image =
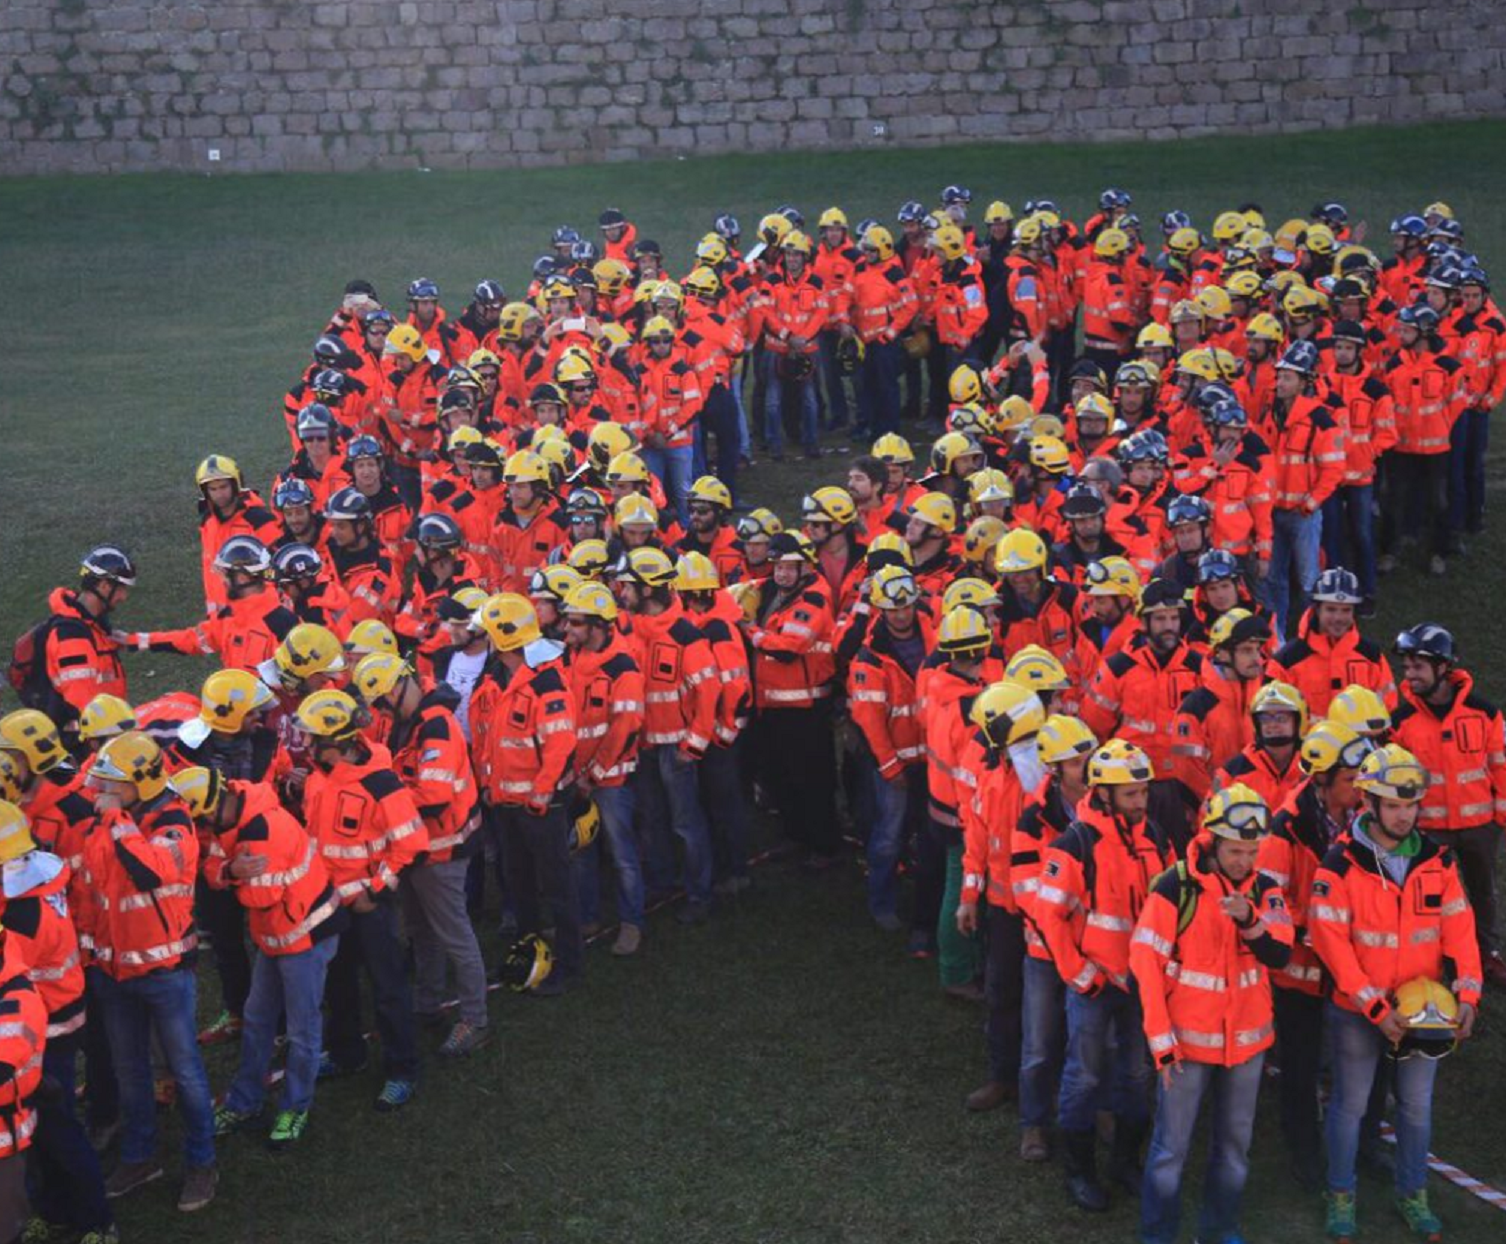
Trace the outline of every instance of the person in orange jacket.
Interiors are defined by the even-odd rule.
[[[446,367],[437,361],[420,328],[410,323],[399,323],[392,328],[383,345],[381,383],[373,402],[383,439],[391,451],[387,467],[393,486],[410,511],[418,510],[422,499],[419,467],[424,455],[436,452],[438,388],[446,373]]]
[[[41,633],[42,651],[33,655],[34,666],[30,688],[20,688],[23,703],[46,714],[63,729],[75,724],[82,709],[99,693],[126,698],[126,678],[111,624],[113,611],[126,601],[137,580],[137,569],[131,557],[116,545],[100,545],[82,558],[78,588],[55,588],[48,596],[49,616]]]
[[[324,626],[342,639],[350,632],[350,596],[336,580],[318,549],[303,543],[287,543],[273,553],[271,573],[281,600],[299,622]]]
[[[1260,687],[1250,699],[1250,715],[1253,720],[1253,738],[1240,752],[1214,771],[1211,785],[1214,792],[1240,783],[1255,790],[1269,807],[1280,807],[1305,776],[1298,762],[1300,742],[1307,729],[1308,709],[1299,692],[1289,684],[1273,679]]]
[[[1354,783],[1362,763],[1373,748],[1371,741],[1337,720],[1317,722],[1303,739],[1299,755],[1304,777],[1273,815],[1270,835],[1261,842],[1260,867],[1283,888],[1295,933],[1292,955],[1286,966],[1273,973],[1275,1022],[1281,1051],[1279,1091],[1282,1134],[1290,1152],[1292,1172],[1302,1187],[1314,1191],[1320,1190],[1324,1162],[1318,1118],[1318,1089],[1324,1047],[1323,1024],[1326,977],[1309,936],[1309,909],[1313,879],[1328,850],[1345,835],[1362,798]]]
[[[1198,438],[1187,445],[1175,459],[1174,484],[1184,494],[1201,497],[1211,509],[1210,546],[1225,550],[1247,561],[1258,580],[1269,566],[1272,552],[1271,448],[1249,428],[1249,415],[1237,399],[1214,402],[1203,417]]]
[[[1499,952],[1495,892],[1495,863],[1506,812],[1506,728],[1497,705],[1478,693],[1473,676],[1461,666],[1454,635],[1435,623],[1420,623],[1400,633],[1394,648],[1402,663],[1401,703],[1394,713],[1393,740],[1413,753],[1429,772],[1430,782],[1418,819],[1419,829],[1453,851],[1472,907],[1486,981],[1506,986],[1506,963]]]
[[[629,552],[614,572],[614,590],[621,608],[632,616],[628,641],[645,678],[645,719],[635,788],[647,824],[656,831],[671,831],[683,843],[686,902],[675,915],[680,924],[701,924],[709,917],[712,898],[713,863],[709,825],[700,791],[698,764],[714,741],[720,690],[717,662],[702,633],[675,593],[676,565],[661,549],[641,548]],[[665,880],[674,875],[667,843],[655,844],[651,834],[648,867],[652,881],[656,869]]]
[[[1379,646],[1360,634],[1355,615],[1362,602],[1357,576],[1342,567],[1331,567],[1320,575],[1311,592],[1312,605],[1299,619],[1295,635],[1278,649],[1268,663],[1267,676],[1293,684],[1301,694],[1314,718],[1326,717],[1331,700],[1344,688],[1356,684],[1374,691],[1393,709],[1398,700],[1394,677]]]
[[[354,438],[346,448],[346,463],[352,486],[369,504],[375,540],[391,563],[394,574],[401,580],[410,552],[408,537],[414,511],[403,499],[391,482],[386,452],[376,438],[368,435]]]
[[[1460,307],[1449,323],[1455,354],[1466,367],[1466,402],[1454,428],[1458,447],[1451,455],[1450,528],[1455,537],[1462,532],[1474,534],[1483,530],[1485,498],[1485,462],[1488,439],[1488,414],[1506,398],[1506,318],[1490,296],[1489,276],[1477,263],[1466,266],[1458,279]]]
[[[879,436],[898,431],[900,410],[900,373],[905,360],[900,338],[906,334],[919,311],[919,299],[898,255],[891,232],[882,226],[873,226],[858,240],[862,260],[852,278],[852,290],[848,322],[842,331],[863,344],[857,384],[857,418],[853,437]]]
[[[651,470],[660,479],[682,525],[688,522],[687,504],[699,416],[705,399],[689,346],[678,339],[680,331],[671,319],[656,314],[645,323],[641,336],[647,348],[638,370],[638,397],[643,427],[643,455]]]
[[[427,829],[413,798],[392,767],[391,753],[383,746],[366,742],[362,733],[370,716],[345,692],[325,688],[308,695],[297,708],[296,722],[309,735],[312,766],[303,788],[304,819],[348,919],[327,975],[325,993],[329,1014],[320,1078],[353,1074],[365,1068],[369,1052],[363,1031],[359,969],[364,966],[371,980],[373,1002],[383,1054],[385,1082],[374,1104],[379,1111],[390,1112],[405,1106],[416,1090],[419,1065],[412,1001],[398,929],[395,893],[403,874],[427,847]]]
[[[216,656],[226,669],[254,670],[272,656],[280,642],[297,623],[297,617],[284,606],[269,579],[272,562],[267,547],[252,536],[234,536],[216,554],[215,567],[224,582],[226,602],[201,624],[177,630],[112,633],[121,646],[138,650]]]
[[[1160,1080],[1153,1132],[1146,1160],[1140,1210],[1140,1233],[1143,1240],[1175,1240],[1181,1215],[1181,1183],[1203,1099],[1212,1096],[1211,1141],[1198,1230],[1203,1239],[1230,1239],[1238,1235],[1240,1205],[1249,1167],[1248,1157],[1266,1053],[1275,1041],[1271,974],[1289,962],[1294,932],[1280,885],[1256,866],[1268,830],[1270,810],[1255,791],[1237,784],[1216,794],[1209,804],[1187,859],[1158,878],[1142,906],[1130,947],[1130,966],[1141,996],[1144,1031]]]
[[[632,779],[636,769],[645,708],[645,679],[627,638],[617,627],[619,608],[610,590],[602,583],[584,582],[569,591],[563,605],[569,679],[575,708],[577,741],[575,759],[579,793],[591,799],[600,815],[616,876],[616,911],[620,926],[611,953],[620,957],[636,954],[641,945],[644,925],[645,886],[637,837],[634,830],[635,791]],[[600,847],[594,843],[574,855],[573,868],[584,923],[597,923]]]
[[[492,542],[496,567],[492,577],[502,591],[517,593],[526,592],[533,572],[548,562],[552,552],[566,543],[569,524],[563,509],[551,494],[549,467],[539,455],[528,450],[519,450],[507,459],[503,475],[508,497],[507,505],[498,512],[493,529]]]
[[[1153,770],[1148,755],[1136,745],[1114,737],[1093,753],[1088,766],[1088,794],[1078,806],[1071,827],[1046,848],[1031,912],[1066,987],[1067,1051],[1059,1098],[1058,1121],[1064,1140],[1068,1194],[1077,1207],[1098,1213],[1107,1207],[1107,1194],[1097,1175],[1094,1126],[1096,1110],[1111,1086],[1115,1123],[1111,1176],[1138,1185],[1137,1158],[1150,1121],[1148,1096],[1153,1074],[1142,1032],[1140,1000],[1130,977],[1130,949],[1134,927],[1153,885],[1174,857],[1163,831],[1148,815]]]
[[[1430,775],[1410,752],[1393,742],[1367,756],[1355,781],[1365,801],[1348,834],[1331,846],[1314,878],[1308,928],[1314,948],[1334,982],[1326,1017],[1333,1054],[1333,1089],[1326,1113],[1328,1236],[1342,1241],[1355,1235],[1355,1163],[1362,1121],[1382,1058],[1393,1053],[1397,1143],[1394,1179],[1397,1209],[1419,1238],[1437,1238],[1443,1229],[1428,1205],[1426,1186],[1433,1090],[1438,1067],[1437,1057],[1406,1056],[1413,1003],[1401,1008],[1402,993],[1441,988],[1453,993],[1457,1039],[1467,1040],[1473,1033],[1483,982],[1473,915],[1452,851],[1425,838],[1416,825]],[[1451,962],[1452,984],[1445,983],[1445,959]]]
[[[530,992],[541,997],[557,996],[580,981],[585,963],[578,897],[570,871],[570,827],[564,810],[575,781],[576,719],[562,645],[543,638],[532,603],[518,594],[500,593],[489,598],[476,618],[495,650],[472,697],[470,712],[472,756],[483,802],[483,815],[500,835],[507,875],[519,880],[513,892],[520,934],[541,934],[547,919],[554,925],[554,970]]]
[[[809,266],[813,250],[809,237],[794,229],[781,242],[782,269],[773,271],[762,283],[758,297],[762,309],[758,321],[770,369],[765,384],[765,436],[776,461],[781,457],[784,434],[783,409],[786,393],[800,405],[799,424],[803,448],[807,457],[819,456],[819,431],[814,369],[820,335],[831,317],[831,292]]]
[[[0,1107],[6,1123],[0,1130],[0,1230],[18,1241],[27,1227],[27,1160],[22,1156],[29,1150],[37,1123],[34,1102],[42,1085],[46,1019],[46,1007],[29,977],[18,950],[11,948],[7,937],[0,946],[0,1006],[7,1020],[0,1032],[0,1062],[5,1069],[0,1081]]]
[[[327,970],[335,954],[345,918],[319,849],[299,822],[282,806],[272,785],[231,779],[212,769],[191,767],[174,776],[173,785],[209,838],[203,877],[215,889],[230,890],[249,914],[250,931],[257,951],[245,1013],[237,1073],[215,1118],[216,1135],[225,1135],[254,1123],[261,1115],[280,1022],[285,1020],[288,1042],[282,1106],[267,1142],[274,1151],[287,1148],[303,1137],[313,1099],[323,1040],[321,1005]]]
[[[197,984],[193,897],[200,847],[188,809],[168,785],[163,753],[156,743],[140,732],[126,732],[109,741],[99,752],[88,779],[98,820],[85,845],[83,869],[86,884],[95,897],[92,929],[98,1003],[102,1008],[121,1099],[123,1128],[119,1163],[105,1184],[108,1197],[120,1197],[163,1175],[156,1153],[157,1126],[152,1067],[153,1034],[177,1084],[176,1099],[184,1121],[185,1172],[178,1208],[195,1211],[212,1201],[218,1176],[215,1162],[213,1104],[195,1033]]]
[[[950,375],[966,357],[987,320],[988,308],[979,265],[969,252],[966,235],[955,224],[943,224],[933,232],[931,244],[941,262],[929,296],[930,317],[935,326],[936,338],[945,351],[945,374]]]
[[[838,343],[851,333],[856,274],[862,262],[862,254],[850,237],[847,217],[839,207],[830,207],[818,219],[819,239],[811,266],[812,270],[824,283],[831,305],[831,316],[819,337],[821,362],[826,400],[828,430],[844,427],[849,419],[849,406],[838,351]]]
[[[235,460],[221,454],[211,454],[196,467],[195,480],[200,493],[199,512],[201,568],[206,614],[212,617],[218,608],[228,603],[226,584],[214,564],[221,549],[235,536],[250,536],[270,548],[281,535],[281,524],[276,513],[266,507],[258,495],[246,487],[240,469]]]
[[[1120,364],[1128,359],[1136,327],[1124,270],[1130,247],[1130,238],[1119,228],[1107,228],[1099,233],[1092,245],[1092,260],[1088,263],[1083,294],[1083,327],[1085,356],[1099,366],[1112,382]]]
[[[969,936],[979,929],[980,903],[987,938],[984,968],[985,1031],[989,1078],[966,1098],[966,1109],[976,1112],[993,1109],[1016,1095],[1021,1064],[1024,928],[1012,881],[1013,829],[1020,819],[1025,798],[1047,777],[1035,744],[1046,715],[1044,705],[1031,689],[1007,679],[989,686],[973,700],[968,722],[976,729],[964,753],[964,765],[976,764],[976,786],[960,808],[964,832],[962,889],[954,916],[960,932]]]
[[[401,593],[401,572],[387,554],[378,536],[376,516],[371,502],[356,486],[339,490],[333,494],[325,510],[330,536],[330,559],[339,583],[352,602],[347,616],[353,624],[374,618],[390,626],[398,609]]]
[[[1265,619],[1241,608],[1232,609],[1217,619],[1209,630],[1209,659],[1203,662],[1201,684],[1180,702],[1174,726],[1175,740],[1170,748],[1173,773],[1199,803],[1211,790],[1214,773],[1224,767],[1253,742],[1255,725],[1250,707],[1263,679],[1270,628]]]

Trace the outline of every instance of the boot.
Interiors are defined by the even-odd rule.
[[[1096,1213],[1107,1210],[1109,1202],[1108,1194],[1097,1178],[1095,1156],[1096,1139],[1092,1131],[1069,1131],[1063,1133],[1064,1158],[1069,1196],[1078,1209]]]
[[[1108,1176],[1133,1197],[1139,1198],[1143,1176],[1143,1169],[1141,1163],[1141,1153],[1148,1129],[1145,1122],[1133,1122],[1117,1117],[1108,1172]]]

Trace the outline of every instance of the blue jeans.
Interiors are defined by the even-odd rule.
[[[1067,1048],[1058,1105],[1058,1120],[1062,1131],[1079,1132],[1091,1130],[1106,1087],[1109,1107],[1117,1119],[1133,1124],[1144,1124],[1150,1117],[1149,1096],[1153,1073],[1142,1028],[1138,994],[1122,991],[1110,985],[1091,998],[1068,989],[1066,995]]]
[[[1359,579],[1361,595],[1368,599],[1375,598],[1377,585],[1376,554],[1373,505],[1375,488],[1373,484],[1341,486],[1322,507],[1322,547],[1329,567],[1343,567],[1353,570]]]
[[[693,465],[694,445],[687,445],[678,448],[644,449],[642,455],[648,468],[661,482],[665,490],[669,504],[673,507],[678,521],[683,528],[688,526],[687,500]]]
[[[898,430],[900,414],[900,374],[903,351],[897,342],[875,342],[867,345],[857,380],[858,427],[875,437]]]
[[[870,786],[875,813],[871,822],[866,847],[868,906],[871,917],[878,919],[897,914],[898,892],[897,864],[903,851],[908,831],[923,832],[925,820],[925,784],[916,764],[905,768],[906,781],[902,787],[880,776],[876,767],[870,769]]]
[[[633,822],[636,799],[632,784],[626,783],[622,786],[593,788],[592,797],[600,813],[602,836],[611,855],[617,881],[616,913],[619,922],[642,927],[644,923],[645,884]],[[600,916],[600,860],[604,843],[599,839],[588,848],[572,857],[572,866],[580,899],[581,920],[583,924],[598,924]]]
[[[1489,411],[1471,409],[1463,412],[1457,419],[1451,432],[1449,479],[1449,528],[1454,534],[1464,530],[1479,531],[1483,524],[1485,505],[1485,467],[1489,436]]]
[[[825,385],[827,413],[827,427],[831,429],[845,426],[849,417],[849,408],[837,348],[841,338],[840,331],[829,329],[821,331],[819,338],[821,368]]]
[[[785,388],[798,391],[798,399],[801,403],[801,436],[803,448],[815,452],[819,447],[818,408],[815,378],[799,382],[786,382],[779,377],[776,357],[768,354],[765,390],[765,437],[772,453],[781,453],[783,444],[783,427],[782,404]]]
[[[51,1224],[65,1224],[80,1232],[108,1229],[114,1218],[106,1198],[100,1162],[77,1115],[75,1104],[75,1074],[80,1042],[77,1034],[48,1040],[43,1057],[43,1076],[56,1084],[56,1092],[44,1100],[40,1096],[33,1101],[38,1114],[28,1169],[31,1199],[36,1213]]]
[[[699,789],[708,818],[713,861],[713,874],[717,881],[748,876],[748,845],[750,834],[748,803],[742,788],[740,759],[741,741],[741,737],[730,747],[714,744],[709,748],[698,765]]]
[[[1328,1185],[1332,1190],[1353,1192],[1356,1185],[1355,1169],[1362,1123],[1379,1063],[1386,1055],[1387,1043],[1378,1028],[1365,1017],[1330,1003],[1326,1014],[1332,1054],[1332,1093],[1325,1122],[1328,1157]],[[1432,1096],[1438,1061],[1415,1056],[1395,1063],[1393,1090],[1397,1105],[1394,1129],[1396,1135],[1395,1186],[1397,1193],[1407,1197],[1425,1187],[1431,1131]]]
[[[287,1052],[282,1108],[302,1112],[311,1108],[323,1044],[323,1023],[321,1007],[327,970],[338,949],[338,935],[325,937],[303,952],[272,957],[258,951],[253,963],[251,989],[245,1009],[238,1070],[227,1095],[226,1106],[240,1113],[259,1113],[265,1101],[265,1077],[274,1056],[279,1019],[286,1013]]]
[[[180,967],[122,981],[98,973],[98,998],[103,1006],[122,1106],[121,1162],[142,1163],[155,1158],[157,1135],[156,1106],[153,1093],[152,1038],[154,1034],[177,1084],[177,1100],[183,1120],[186,1165],[194,1168],[214,1165],[213,1110],[208,1078],[199,1051],[196,1030],[197,981],[193,967]]]
[[[1175,1244],[1180,1220],[1181,1181],[1203,1097],[1211,1089],[1213,1100],[1209,1131],[1209,1151],[1197,1237],[1212,1244],[1237,1234],[1240,1205],[1249,1169],[1248,1157],[1264,1061],[1264,1052],[1232,1068],[1184,1060],[1172,1074],[1170,1089],[1160,1084],[1154,1130],[1147,1156],[1141,1195],[1141,1240],[1147,1244]]]
[[[1319,572],[1319,553],[1322,530],[1322,511],[1306,516],[1292,509],[1273,509],[1273,544],[1269,575],[1263,585],[1264,600],[1275,616],[1278,636],[1285,637],[1291,611],[1290,580],[1294,571],[1303,599],[1310,592]]]
[[[699,469],[702,474],[711,466],[705,445],[708,437],[714,437],[716,445],[715,473],[737,503],[736,479],[742,435],[739,425],[739,409],[729,388],[722,384],[716,384],[711,389],[699,420],[702,465]]]
[[[698,764],[684,756],[675,745],[665,745],[644,749],[640,754],[638,776],[642,818],[650,833],[667,824],[682,842],[684,851],[683,873],[685,894],[695,903],[709,903],[711,899],[712,855],[709,830],[698,787]]]
[[[1021,1127],[1047,1127],[1050,1122],[1053,1104],[1059,1091],[1066,1044],[1065,985],[1053,963],[1035,958],[1027,953],[1025,961],[1022,1009],[1022,1045],[1019,1081],[1019,1114]]]

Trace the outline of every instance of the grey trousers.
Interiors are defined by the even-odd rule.
[[[414,1006],[421,1015],[439,1011],[445,999],[448,964],[453,964],[459,996],[461,1019],[477,1028],[488,1025],[485,963],[465,904],[465,878],[469,862],[463,859],[412,867],[404,873],[399,891],[403,902],[405,919],[413,940],[415,968]]]

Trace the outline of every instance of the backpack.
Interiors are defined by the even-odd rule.
[[[24,707],[45,711],[53,696],[53,689],[47,675],[45,650],[47,640],[55,619],[49,618],[29,628],[15,640],[7,670],[9,683]]]
[[[1158,877],[1152,888],[1169,875],[1175,874],[1178,882],[1177,913],[1178,911],[1177,932],[1178,938],[1188,929],[1196,916],[1201,888],[1191,876],[1186,859],[1182,859]]]

